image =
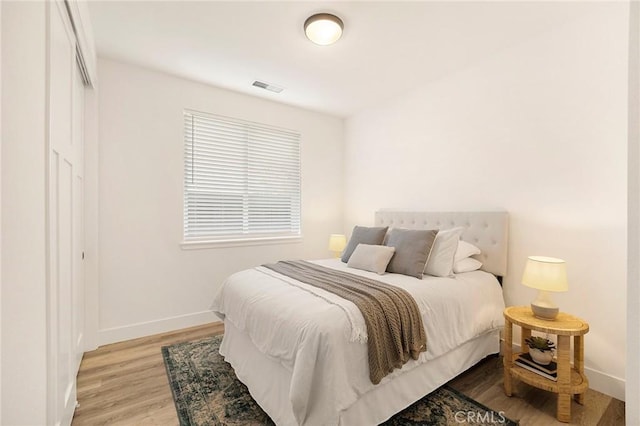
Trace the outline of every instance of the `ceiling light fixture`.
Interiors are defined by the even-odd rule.
[[[304,22],[304,30],[308,39],[314,43],[320,45],[329,45],[334,43],[340,39],[343,31],[344,25],[341,19],[334,15],[327,13],[319,13],[311,16]]]
[[[280,93],[284,90],[284,88],[268,83],[261,81],[257,80],[252,83],[252,86],[260,88],[271,91],[271,92]]]

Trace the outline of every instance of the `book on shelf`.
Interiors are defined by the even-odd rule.
[[[551,367],[549,366],[533,365],[527,362],[525,357],[524,359],[521,354],[515,361],[515,364],[525,369],[535,373],[548,379],[553,381],[557,381],[557,370],[553,372],[549,373],[545,367]],[[534,362],[531,363],[535,364]]]

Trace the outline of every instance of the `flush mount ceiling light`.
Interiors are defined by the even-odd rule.
[[[335,43],[341,37],[344,26],[341,19],[334,15],[326,13],[319,13],[311,16],[305,21],[304,26],[305,33],[308,39],[314,43],[320,45],[329,45]]]

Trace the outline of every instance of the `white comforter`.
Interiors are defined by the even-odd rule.
[[[313,425],[336,424],[338,413],[353,404],[360,396],[374,387],[369,378],[367,355],[366,330],[363,317],[355,305],[332,294],[280,275],[270,270],[260,267],[239,272],[228,278],[213,302],[212,310],[246,333],[259,351],[278,362],[291,372],[291,386],[289,396],[297,423]],[[414,297],[422,314],[427,338],[427,350],[416,360],[412,360],[383,379],[383,383],[449,351],[473,338],[503,325],[504,305],[501,288],[493,275],[480,271],[459,274],[454,278],[440,278],[425,276],[423,280],[397,274],[380,275],[349,268],[338,259],[326,259],[314,263],[383,281],[405,289]]]

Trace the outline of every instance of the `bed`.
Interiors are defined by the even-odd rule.
[[[362,338],[364,322],[348,301],[330,300],[331,296],[309,291],[301,283],[262,267],[241,271],[228,278],[213,303],[213,310],[224,319],[225,332],[220,352],[233,367],[238,377],[248,388],[253,398],[278,425],[375,425],[384,421],[499,349],[499,334],[504,322],[502,315],[504,304],[499,279],[506,274],[508,226],[507,212],[414,212],[383,210],[375,213],[375,225],[414,229],[432,229],[465,228],[461,238],[483,250],[477,257],[483,264],[481,270],[456,274],[454,278],[425,276],[422,280],[399,274],[380,275],[350,268],[338,259],[326,259],[312,262],[327,267],[374,279],[406,289],[413,296],[420,310],[428,339],[427,351],[386,376],[375,386],[369,378],[366,345]]]

